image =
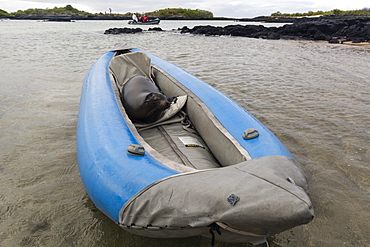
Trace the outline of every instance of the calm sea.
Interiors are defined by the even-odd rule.
[[[75,147],[75,135],[81,86],[87,70],[100,56],[117,44],[140,48],[175,64],[195,75],[229,96],[249,111],[277,135],[303,166],[307,175],[316,216],[313,222],[268,238],[270,246],[314,247],[323,246],[370,246],[370,48],[365,46],[334,45],[322,42],[253,39],[238,37],[211,37],[182,34],[171,30],[179,27],[206,24],[221,26],[236,23],[221,22],[163,21],[160,26],[165,32],[145,32],[137,34],[115,35],[103,35],[105,29],[127,26],[125,21],[78,21],[70,23],[2,20],[0,24],[0,110],[0,158],[0,246],[205,246],[210,246],[210,239],[198,237],[183,239],[150,239],[128,234],[94,207],[83,186],[79,175]],[[231,244],[217,243],[216,246],[248,246]]]

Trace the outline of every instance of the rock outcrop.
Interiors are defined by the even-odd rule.
[[[136,33],[144,31],[140,28],[128,28],[124,27],[126,28],[112,28],[105,30],[104,34],[121,34],[126,33],[124,34],[131,33]]]
[[[205,26],[196,26],[190,29],[187,27],[180,28],[181,33],[187,33],[209,35],[221,35],[240,36],[253,38],[276,39],[293,39],[316,40],[321,40],[328,41],[332,43],[338,43],[347,41],[351,41],[355,43],[366,42],[370,42],[370,18],[349,18],[347,19],[313,19],[315,20],[306,19],[306,21],[298,21],[292,24],[287,24],[280,27],[266,27],[262,25],[231,25],[223,27]]]

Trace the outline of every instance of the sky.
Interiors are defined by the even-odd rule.
[[[46,8],[63,7],[69,4],[78,9],[92,13],[109,13],[111,8],[112,13],[119,13],[123,14],[129,12],[134,12],[143,13],[168,8],[200,9],[209,11],[213,13],[215,17],[228,17],[237,18],[244,17],[246,18],[267,15],[279,11],[282,13],[291,13],[323,10],[321,11],[328,11],[333,9],[348,10],[354,10],[366,8],[370,8],[370,0],[190,0],[186,1],[182,0],[94,0],[76,0],[72,1],[58,0],[0,0],[0,8],[8,12],[14,12],[18,10],[25,10],[29,8]]]

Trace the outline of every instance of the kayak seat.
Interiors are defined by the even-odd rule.
[[[140,135],[144,138],[145,141],[157,151],[168,158],[176,162],[181,163],[186,166],[198,169],[202,169],[217,168],[221,166],[212,153],[204,141],[194,129],[187,130],[182,123],[178,122],[176,123],[166,124],[139,131]]]

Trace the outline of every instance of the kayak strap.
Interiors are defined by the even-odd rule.
[[[213,224],[217,224],[220,227],[228,231],[242,235],[254,237],[266,237],[266,235],[262,235],[249,232],[242,231],[240,230],[234,229],[225,224],[221,222],[216,222]]]
[[[266,235],[262,235],[249,232],[242,231],[240,230],[234,229],[221,222],[215,222],[211,224],[207,227],[211,227],[209,231],[212,237],[211,240],[211,246],[214,246],[215,240],[215,235],[214,231],[215,231],[219,234],[217,235],[221,235],[221,233],[220,228],[221,228],[230,232],[231,232],[242,235],[253,237],[262,237],[266,238]],[[269,246],[267,241],[265,238],[265,242],[267,247]]]
[[[216,223],[211,223],[213,224],[209,225],[210,229],[209,231],[212,237],[211,240],[211,246],[214,246],[215,240],[215,236],[214,231],[215,231],[219,234],[217,235],[221,235],[221,233],[219,225]]]

